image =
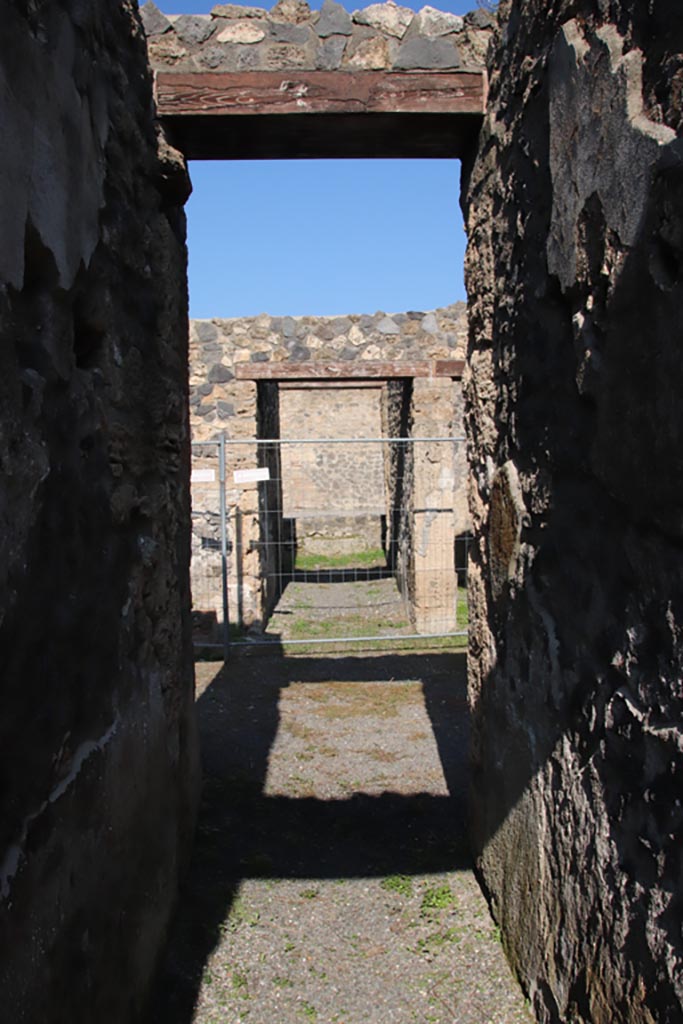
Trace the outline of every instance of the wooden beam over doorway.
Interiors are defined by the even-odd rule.
[[[357,361],[289,363],[285,362],[239,363],[235,365],[235,377],[240,380],[269,381],[288,381],[389,380],[403,378],[419,378],[442,377],[461,378],[465,361],[455,360],[377,362],[376,361]]]
[[[435,72],[366,71],[238,72],[157,72],[155,89],[158,115],[162,119],[171,140],[189,159],[263,159],[341,157],[459,157],[471,146],[482,120],[486,101],[486,73],[478,69]]]

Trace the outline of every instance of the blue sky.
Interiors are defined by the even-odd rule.
[[[246,316],[267,312],[273,315],[331,315],[343,313],[429,309],[465,298],[463,274],[465,235],[458,202],[460,165],[456,160],[329,160],[325,161],[265,161],[191,162],[190,169],[194,191],[187,205],[190,264],[190,315],[196,318]],[[205,0],[162,0],[156,4],[166,13],[208,13],[214,4]],[[433,3],[444,11],[463,14],[477,5],[467,0]],[[368,4],[362,1],[343,4],[349,11]],[[407,1],[404,5],[418,10],[424,3]],[[311,7],[317,10],[323,3],[313,0]]]

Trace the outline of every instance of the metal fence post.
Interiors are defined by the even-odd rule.
[[[222,587],[223,619],[223,643],[224,661],[228,660],[230,649],[229,618],[228,595],[227,530],[226,483],[225,436],[225,432],[221,432],[219,443],[219,470],[221,551]]]

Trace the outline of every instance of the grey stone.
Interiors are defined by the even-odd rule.
[[[266,351],[260,351],[251,353],[250,360],[253,363],[263,363],[268,362],[270,357],[270,353]]]
[[[270,38],[280,43],[305,44],[311,40],[313,36],[313,31],[307,24],[293,24],[284,22],[280,23],[276,22],[270,24],[269,29]]]
[[[496,19],[492,13],[482,8],[468,12],[464,17],[465,24],[479,29],[494,28],[496,24]]]
[[[302,362],[310,359],[311,353],[307,347],[296,343],[290,351],[290,357],[293,362]]]
[[[204,343],[215,341],[218,337],[219,332],[215,325],[210,320],[198,320],[194,322],[195,336],[199,342]]]
[[[185,43],[192,45],[199,45],[208,39],[213,32],[216,26],[216,22],[208,15],[182,15],[173,22],[173,27],[178,37]]]
[[[384,316],[376,325],[376,330],[385,335],[389,335],[400,334],[400,329],[392,318],[388,316]]]
[[[219,400],[217,403],[217,412],[220,417],[232,417],[235,413],[234,404],[230,402]]]
[[[342,5],[334,0],[324,0],[319,19],[316,26],[317,36],[324,37],[335,35],[351,35],[353,31],[352,21],[350,16]]]
[[[332,321],[331,326],[334,337],[347,333],[352,328],[352,321],[347,317],[343,317],[341,318],[336,318]]]
[[[282,333],[284,338],[291,338],[295,336],[296,330],[296,321],[291,317],[285,317],[282,321]]]
[[[262,70],[264,62],[264,52],[263,47],[258,46],[244,45],[236,44],[234,56],[237,70]]]
[[[168,31],[172,27],[170,21],[151,0],[149,0],[140,9],[140,15],[143,27],[147,36],[152,36],[161,35]]]
[[[362,315],[359,319],[358,324],[359,328],[365,332],[371,330],[374,325],[374,320],[372,316],[366,315]]]
[[[421,324],[422,328],[425,332],[433,335],[438,333],[439,328],[435,313],[431,312],[423,317]]]
[[[198,386],[196,390],[197,395],[204,397],[212,393],[213,389],[213,385],[209,383],[205,383]]]
[[[202,50],[198,55],[198,59],[202,66],[213,70],[219,67],[226,67],[232,64],[236,65],[235,47],[215,45]]]
[[[224,383],[233,379],[235,374],[226,366],[220,363],[216,363],[210,370],[208,376],[208,381],[212,383]]]
[[[356,349],[347,345],[340,353],[340,357],[342,360],[346,360],[350,361],[356,359],[358,353]]]
[[[404,41],[399,50],[398,55],[394,63],[394,68],[402,70],[420,70],[454,68],[460,67],[461,62],[460,55],[456,46],[445,39],[435,37],[415,36]]]
[[[316,66],[321,70],[335,70],[339,68],[347,41],[347,37],[342,35],[333,35],[325,39],[319,47]]]

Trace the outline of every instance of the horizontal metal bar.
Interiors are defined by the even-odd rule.
[[[444,639],[468,636],[468,630],[451,633],[410,634],[406,635],[361,636],[332,638],[291,639],[279,638],[275,640],[260,640],[256,639],[240,640],[231,640],[231,647],[243,646],[244,647],[263,646],[317,644],[347,643],[377,641],[394,642],[408,640]],[[221,643],[194,641],[196,647],[222,647]]]
[[[362,438],[301,438],[257,439],[248,440],[240,439],[226,439],[226,445],[230,446],[234,445],[285,444],[354,444],[385,443],[394,444],[420,442],[463,442],[467,439],[463,437],[398,437]],[[211,442],[193,442],[193,446],[205,444]]]

